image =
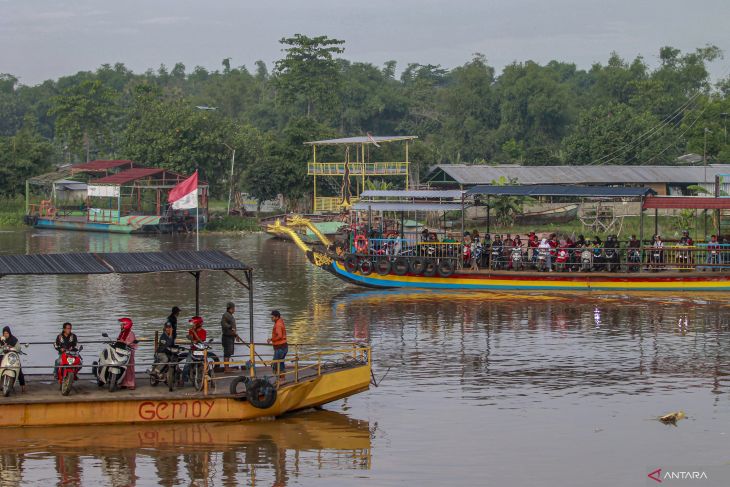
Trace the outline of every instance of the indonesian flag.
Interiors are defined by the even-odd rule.
[[[196,169],[193,175],[174,187],[170,192],[167,200],[172,204],[172,208],[176,210],[198,208],[198,173]]]

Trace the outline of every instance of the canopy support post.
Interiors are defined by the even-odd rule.
[[[642,272],[643,268],[644,256],[644,197],[641,197],[640,204],[640,226],[639,233],[640,233],[639,237],[640,249],[639,248],[640,254],[640,259],[639,272]]]
[[[491,234],[490,229],[490,195],[487,195],[487,234]]]
[[[655,208],[654,221],[655,224],[654,229],[654,236],[658,235],[659,234],[658,229],[658,208]]]
[[[253,270],[245,270],[245,277],[248,284],[248,294],[249,316],[249,360],[252,365],[251,368],[251,377],[255,377],[255,360],[254,327],[254,318],[253,281]]]
[[[464,235],[465,227],[465,198],[464,193],[462,193],[461,198],[461,232],[462,240]]]
[[[200,271],[194,273],[195,281],[195,315],[200,317]]]

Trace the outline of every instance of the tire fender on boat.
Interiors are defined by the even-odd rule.
[[[265,409],[269,408],[275,404],[277,397],[277,391],[275,387],[265,379],[254,379],[256,380],[246,382],[246,388],[247,398],[251,405],[260,409]]]
[[[426,265],[425,259],[418,257],[414,257],[410,262],[410,272],[415,275],[419,275],[424,272]]]
[[[363,259],[360,263],[360,270],[361,274],[366,276],[371,274],[373,270],[373,264],[371,260],[367,259]]]
[[[376,262],[375,268],[378,274],[383,276],[389,274],[391,269],[391,263],[388,257],[380,257]]]
[[[395,274],[399,276],[403,276],[408,273],[409,269],[409,262],[407,258],[401,256],[396,259],[392,266],[392,269]]]
[[[454,272],[454,263],[450,260],[442,260],[438,265],[438,274],[442,277],[450,277]]]
[[[357,271],[359,263],[359,260],[357,256],[353,254],[351,254],[346,257],[344,261],[344,265],[347,271],[352,272],[353,272]]]

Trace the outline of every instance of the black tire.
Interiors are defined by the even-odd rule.
[[[385,257],[380,257],[377,261],[375,267],[376,272],[380,275],[386,275],[390,273],[391,268],[391,264],[389,258]]]
[[[149,376],[150,384],[151,386],[155,387],[158,385],[159,381],[159,379],[157,379],[156,374],[154,371],[151,371]]]
[[[274,386],[267,381],[262,379],[257,379],[247,383],[247,398],[251,405],[260,409],[267,409],[271,407],[275,404],[277,397],[277,392]]]
[[[349,272],[356,272],[359,266],[359,260],[357,256],[356,255],[350,254],[345,258],[344,263],[345,269]]]
[[[108,385],[108,389],[110,393],[112,393],[116,391],[118,386],[117,381],[117,374],[111,373],[109,375]]]
[[[410,260],[410,272],[415,275],[419,275],[423,273],[425,269],[426,265],[426,260],[421,257],[415,257]]]
[[[63,379],[61,385],[61,394],[64,396],[68,396],[71,390],[74,378],[74,372],[69,372]]]
[[[360,262],[360,272],[361,274],[366,276],[371,274],[373,270],[373,266],[372,262],[368,259],[365,259]]]
[[[230,394],[238,398],[243,396],[247,394],[249,378],[244,376],[240,376],[233,379],[230,384]],[[241,384],[244,388],[240,388]]]
[[[454,263],[450,260],[442,260],[438,265],[438,274],[442,277],[450,277],[454,272]]]
[[[426,277],[432,277],[436,275],[438,267],[436,263],[432,258],[425,263],[424,271],[423,269],[423,275]]]
[[[403,276],[407,274],[409,270],[409,262],[407,258],[403,257],[397,257],[392,266],[392,269],[395,274],[399,276]]]
[[[192,376],[192,382],[196,391],[201,391],[203,388],[203,377],[202,364],[199,363],[192,366],[190,372]]]
[[[175,370],[176,372],[176,367],[172,365],[169,365],[168,368],[166,376],[167,376],[167,383],[169,391],[171,392],[174,390],[176,383],[176,377]]]

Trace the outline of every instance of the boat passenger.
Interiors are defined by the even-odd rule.
[[[637,238],[635,234],[632,234],[630,239],[627,245],[627,259],[630,264],[634,264],[628,266],[628,272],[635,272],[639,270],[639,265],[637,265],[641,263],[641,242]]]
[[[603,255],[603,242],[600,237],[596,235],[592,243],[593,259],[593,269],[598,271],[603,270],[603,264],[604,260]]]
[[[228,302],[225,313],[221,317],[222,338],[224,365],[224,372],[229,372],[229,362],[234,354],[234,343],[237,336],[236,325],[236,320],[234,316],[236,308],[234,302]]]
[[[507,269],[512,269],[512,261],[511,257],[512,253],[512,249],[514,245],[514,242],[512,238],[510,233],[507,233],[503,241],[503,255],[506,260],[506,264]]]
[[[58,366],[60,365],[61,355],[64,351],[71,350],[76,350],[78,342],[77,337],[72,331],[72,325],[69,321],[62,324],[62,332],[56,337],[55,344],[55,348],[58,353],[58,356],[55,361],[53,378],[57,380],[57,374]]]
[[[679,245],[684,246],[692,246],[695,244],[694,243],[693,239],[689,236],[689,232],[685,229],[682,233],[682,236],[679,241]]]
[[[490,251],[492,243],[490,234],[485,234],[484,239],[482,245],[482,250],[480,262],[478,263],[478,267],[485,268],[489,267]]]
[[[664,245],[660,235],[655,235],[653,238],[652,248],[651,255],[651,261],[655,270],[658,270],[659,264],[663,263],[663,249]]]
[[[172,324],[169,322],[165,322],[163,333],[160,335],[155,354],[155,364],[153,368],[155,373],[160,374],[165,366],[170,360],[171,349],[174,345],[174,341]]]
[[[198,316],[194,316],[188,321],[193,325],[188,331],[188,337],[192,343],[197,343],[204,342],[207,337],[207,331],[203,327],[204,321],[202,317]]]
[[[124,375],[120,383],[120,387],[131,390],[135,390],[135,351],[137,347],[136,342],[136,336],[132,331],[133,323],[130,318],[125,317],[118,320],[120,323],[120,334],[118,335],[117,342],[122,342],[128,345],[131,351],[130,358]]]
[[[528,236],[528,240],[527,245],[528,249],[530,252],[530,257],[533,267],[537,267],[538,253],[539,255],[538,248],[540,243],[536,234],[534,231],[531,231]]]
[[[283,318],[278,310],[273,310],[271,313],[271,319],[274,324],[271,337],[266,341],[273,345],[274,351],[273,360],[282,360],[282,362],[272,364],[272,369],[275,374],[281,374],[280,379],[284,379],[285,365],[284,360],[288,352],[288,347],[286,334],[286,330]]]
[[[711,267],[707,267],[704,269],[710,269],[713,271],[715,271],[720,263],[720,245],[717,238],[717,235],[712,235],[710,241],[707,245],[707,252],[706,263],[711,265]]]
[[[538,247],[538,252],[544,252],[546,261],[545,264],[547,270],[552,271],[552,265],[551,246],[547,238],[543,238],[540,243]]]
[[[18,343],[18,339],[13,335],[9,326],[5,326],[0,337],[0,346],[6,345],[10,347],[16,347]],[[23,372],[21,367],[18,376],[18,381],[21,387],[21,392],[25,392],[25,381]],[[0,363],[2,360],[2,355],[0,352]]]
[[[173,344],[177,337],[177,325],[178,317],[181,311],[180,307],[174,306],[171,311],[171,313],[168,317],[165,326],[169,323],[172,328],[172,332]]]

